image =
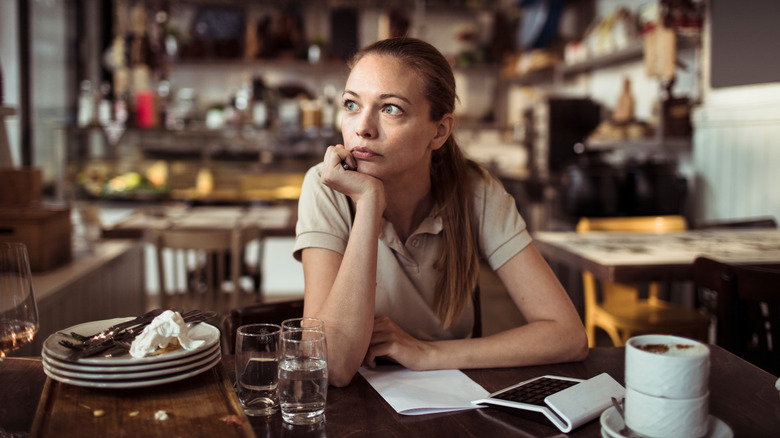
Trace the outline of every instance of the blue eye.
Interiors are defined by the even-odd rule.
[[[345,110],[350,111],[356,111],[358,108],[358,104],[351,100],[345,100],[344,102],[344,106]]]
[[[384,107],[383,111],[388,114],[391,115],[398,115],[402,113],[403,112],[398,106],[389,104]]]

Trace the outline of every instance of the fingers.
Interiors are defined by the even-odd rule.
[[[390,344],[385,343],[381,343],[370,346],[366,354],[364,361],[365,364],[370,367],[373,368],[377,366],[377,358],[388,358],[392,357],[391,352]]]
[[[374,368],[377,364],[377,358],[386,358],[395,359],[395,355],[399,352],[399,348],[402,348],[403,337],[404,332],[387,316],[381,317],[375,319],[370,343],[364,361],[365,365]]]
[[[333,146],[329,146],[326,151],[325,164],[332,168],[341,167],[342,170],[356,170],[357,166],[357,162],[351,154],[343,145],[337,145]]]

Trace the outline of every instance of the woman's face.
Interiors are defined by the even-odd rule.
[[[446,138],[441,139],[441,123],[431,121],[429,117],[429,104],[424,95],[422,80],[406,66],[392,56],[366,55],[354,66],[347,81],[343,97],[344,111],[342,122],[342,131],[345,146],[358,162],[358,171],[371,175],[384,181],[412,181],[428,174],[431,151],[441,146]]]

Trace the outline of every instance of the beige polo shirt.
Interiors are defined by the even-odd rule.
[[[433,267],[441,251],[442,218],[433,214],[424,220],[405,242],[401,242],[391,223],[383,219],[379,238],[375,316],[388,316],[403,329],[416,338],[426,340],[439,340],[465,338],[471,334],[474,318],[471,301],[460,317],[456,318],[450,328],[444,330],[433,309],[434,291],[437,273]],[[531,237],[512,197],[496,179],[488,177],[473,179],[474,217],[478,232],[478,245],[481,256],[493,270],[497,269],[531,242]],[[310,247],[324,248],[344,254],[352,224],[349,201],[346,196],[321,184],[321,163],[307,171],[302,187],[294,250],[295,259],[300,260],[302,249]]]

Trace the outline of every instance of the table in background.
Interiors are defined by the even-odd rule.
[[[244,225],[254,225],[260,227],[264,237],[277,236],[294,236],[297,217],[297,204],[288,204],[269,206],[240,206],[192,207],[181,205],[153,205],[138,209],[116,223],[104,225],[102,232],[103,238],[142,238],[146,229],[191,228],[217,228],[221,229]]]
[[[657,234],[651,233],[607,232],[537,232],[533,234],[535,246],[550,261],[564,263],[575,269],[591,271],[597,278],[614,282],[634,282],[690,280],[692,276],[692,266],[696,256],[705,255],[728,262],[780,262],[780,229],[722,230],[695,230]]]
[[[550,423],[534,421],[513,413],[491,408],[417,416],[398,415],[359,374],[347,388],[329,388],[325,424],[311,428],[292,428],[283,424],[279,413],[269,418],[256,417],[249,420],[257,436],[319,437],[324,436],[395,436],[399,437],[428,436],[509,436],[530,437],[563,435]],[[775,387],[776,377],[752,365],[717,346],[711,346],[710,413],[730,426],[737,437],[774,437],[780,429],[780,395]],[[11,358],[0,364],[0,423],[11,432],[28,432],[32,426],[37,404],[46,379],[39,358]],[[620,383],[624,383],[624,348],[594,348],[583,362],[516,368],[465,370],[466,374],[490,392],[524,380],[546,374],[586,378],[607,372]],[[152,393],[187,388],[201,379],[214,378],[218,373],[209,371],[184,381],[155,387]],[[601,437],[601,424],[597,419],[565,436],[582,437]],[[221,364],[232,376],[233,356],[224,356]],[[95,390],[90,391],[108,391],[116,395],[116,405],[121,407],[123,390]],[[208,403],[207,398],[192,403]]]

